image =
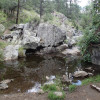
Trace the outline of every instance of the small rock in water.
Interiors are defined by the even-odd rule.
[[[46,78],[46,80],[49,80],[50,79],[47,75]]]
[[[13,79],[6,79],[8,80],[4,80],[0,82],[2,84],[7,84],[15,80]]]
[[[38,93],[40,90],[41,84],[38,83],[37,82],[33,88],[28,90],[28,93]]]
[[[61,92],[54,92],[55,95],[61,97],[63,96],[63,93]]]
[[[57,78],[54,76],[50,76],[50,80],[53,80]]]
[[[54,84],[54,83],[53,79],[52,81],[47,81],[49,82],[44,83],[44,85],[50,85]]]
[[[73,76],[77,78],[80,77],[84,77],[88,76],[88,73],[84,71],[76,71]]]
[[[53,80],[57,77],[53,76],[49,76],[51,77],[46,76],[46,79],[49,80]]]
[[[8,88],[8,85],[4,83],[3,83],[1,84],[0,85],[0,90],[3,90]]]

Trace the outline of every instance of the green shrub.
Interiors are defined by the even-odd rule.
[[[3,41],[0,41],[0,61],[4,60],[3,59],[3,54],[4,48],[9,44]]]
[[[25,56],[24,49],[23,47],[20,47],[18,51],[19,57],[24,57]]]
[[[53,92],[49,92],[48,97],[50,100],[64,100],[65,96],[65,93],[63,92],[62,91],[63,95],[62,96],[58,96]]]
[[[0,49],[0,61],[4,60],[3,59],[3,51],[4,50]]]
[[[80,40],[78,44],[80,47],[81,53],[83,57],[83,60],[86,61],[90,62],[91,60],[90,56],[91,57],[89,50],[89,49],[92,43],[93,44],[98,43],[100,38],[99,35],[95,34],[95,30],[94,29],[90,30],[91,29],[87,28],[84,33],[84,35]]]
[[[7,21],[7,15],[1,11],[0,12],[0,22],[1,24]]]
[[[7,15],[1,11],[0,12],[0,25],[1,23],[0,28],[0,37],[2,35],[5,29],[4,24],[7,20]]]
[[[48,21],[50,24],[54,25],[59,27],[61,24],[58,18],[57,17],[53,17],[53,19]]]
[[[4,49],[8,44],[9,43],[3,42],[5,41],[0,41],[0,49]]]
[[[52,84],[50,85],[45,85],[41,88],[45,91],[57,91],[57,87],[56,84]]]
[[[39,16],[36,12],[32,10],[33,11],[22,10],[21,14],[20,15],[20,23],[26,23],[31,21],[38,22],[40,21],[40,17]]]
[[[47,13],[43,16],[44,23],[45,22],[52,20],[53,20],[53,16],[51,14]]]
[[[100,75],[96,75],[98,76],[91,77],[86,79],[82,81],[82,85],[86,85],[91,83],[95,83],[100,82]]]
[[[62,88],[63,86],[61,82],[60,78],[57,78],[54,80],[54,84],[46,85],[44,85],[40,88],[42,88],[44,92],[50,92],[48,94],[48,98],[51,100],[63,100],[65,98],[65,94]],[[59,91],[60,93],[60,91],[64,94],[61,96],[55,96],[57,95],[53,93],[57,91],[58,92]]]
[[[75,90],[77,86],[75,85],[69,85],[69,92],[71,92],[75,91]]]

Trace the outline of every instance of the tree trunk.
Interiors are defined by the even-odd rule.
[[[70,0],[70,17],[71,19],[72,11],[72,0]]]
[[[20,4],[20,0],[18,0],[18,4],[17,11],[16,23],[17,24],[18,24],[19,18],[19,14]]]
[[[41,0],[40,1],[40,19],[42,17],[43,13],[43,2],[45,1]]]
[[[58,13],[59,11],[60,7],[59,9],[60,5],[60,1],[58,0],[56,0],[57,4],[57,9]]]

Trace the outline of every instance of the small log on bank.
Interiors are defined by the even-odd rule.
[[[100,91],[100,87],[98,87],[95,85],[90,85],[91,87],[92,88],[98,91],[99,93]]]

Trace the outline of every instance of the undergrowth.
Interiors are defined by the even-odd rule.
[[[62,88],[62,85],[60,79],[57,78],[54,82],[54,84],[47,85],[47,84],[42,86],[41,88],[42,88],[44,92],[48,92],[48,98],[51,100],[64,100],[65,96],[65,94]],[[61,92],[63,94],[60,96],[56,95],[55,92]]]
[[[81,53],[83,57],[83,61],[87,62],[85,61],[90,62],[91,62],[91,57],[90,48],[92,44],[95,44],[99,42],[100,39],[99,34],[100,34],[99,32],[97,36],[97,34],[95,34],[95,29],[91,29],[91,31],[88,27],[84,32],[84,36],[82,37],[78,43],[78,44],[80,47]]]
[[[61,96],[57,96],[52,90],[50,93],[49,91],[48,98],[51,100],[64,100],[65,96],[65,94],[66,93],[62,92],[63,95]]]
[[[98,75],[96,76],[87,78],[82,81],[82,86],[85,85],[87,85],[93,83],[99,83],[100,81],[100,75]],[[77,86],[75,85],[69,85],[69,92],[74,92],[76,90]]]

